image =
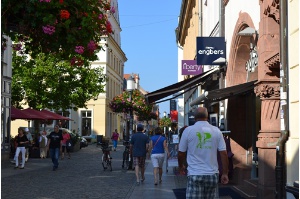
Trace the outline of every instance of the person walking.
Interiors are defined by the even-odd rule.
[[[114,151],[116,151],[117,146],[119,137],[119,132],[118,134],[117,129],[114,129],[116,130],[112,133],[112,137],[111,137],[113,144]]]
[[[25,163],[25,155],[26,151],[25,147],[29,142],[28,138],[24,134],[24,130],[21,128],[18,129],[18,134],[15,138],[16,144],[17,146],[15,156],[15,169],[18,168],[19,168],[19,158],[20,151],[22,154],[22,163],[20,169],[24,169]]]
[[[58,162],[59,156],[61,149],[62,145],[62,141],[63,139],[61,131],[59,131],[59,127],[57,124],[54,128],[54,131],[50,133],[49,137],[49,141],[47,146],[48,146],[49,153],[52,160],[53,166],[53,171],[55,171],[58,167],[59,163]]]
[[[66,132],[68,131],[64,130],[63,129],[62,137],[63,135],[62,146],[62,154],[61,159],[63,160],[65,156],[66,151],[68,155],[68,159],[72,158],[71,157],[70,152],[70,147],[67,146],[67,145],[71,138],[70,134]]]
[[[132,153],[133,158],[133,162],[135,167],[136,181],[137,185],[141,184],[139,183],[141,182],[139,181],[144,182],[145,178],[144,174],[145,170],[145,163],[146,155],[148,151],[149,146],[149,142],[148,138],[143,132],[144,127],[142,124],[138,124],[137,127],[137,131],[134,135],[133,133],[130,144],[130,153]],[[141,181],[140,178],[139,173],[141,173]]]
[[[222,133],[218,128],[211,125],[207,122],[208,114],[206,107],[199,107],[194,111],[195,123],[194,125],[186,127],[182,135],[179,145],[178,162],[181,174],[184,174],[185,168],[184,164],[186,159],[188,164],[187,171],[188,178],[187,182],[186,197],[187,199],[206,198],[219,198],[218,193],[218,186],[219,176],[217,156],[218,150],[220,153],[222,163],[224,169],[221,178],[221,184],[227,184],[229,180],[228,177],[228,161],[225,142]]]
[[[154,170],[153,168],[154,180],[154,185],[158,185],[157,184],[162,182],[163,164],[165,157],[165,152],[166,152],[169,159],[170,155],[168,149],[166,137],[162,136],[162,130],[160,127],[156,127],[158,128],[155,128],[155,135],[151,137],[149,149],[149,152],[151,152],[151,160]]]
[[[45,159],[47,156],[47,147],[48,139],[46,135],[48,134],[46,133],[48,132],[44,131],[41,134],[40,138],[39,136],[39,142],[40,154],[40,158]]]
[[[33,139],[31,133],[30,133],[28,128],[27,127],[24,129],[25,133],[25,134],[29,142],[25,145],[26,152],[26,156],[25,161],[27,162],[29,158],[31,146]]]

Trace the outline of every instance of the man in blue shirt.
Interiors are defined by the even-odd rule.
[[[141,181],[142,183],[145,179],[144,173],[145,171],[145,163],[146,155],[148,151],[149,143],[148,136],[143,133],[144,126],[142,124],[138,124],[137,127],[137,132],[133,135],[131,139],[130,152],[132,153],[134,166],[135,166],[135,170],[137,185],[139,185],[140,184],[139,171],[141,172]]]

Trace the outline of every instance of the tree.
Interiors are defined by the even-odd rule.
[[[164,117],[159,120],[159,125],[165,127],[170,127],[172,123],[171,119],[168,117]]]
[[[124,113],[128,112],[132,110],[137,115],[139,120],[142,121],[148,121],[152,119],[157,119],[157,114],[152,112],[153,106],[152,104],[147,104],[144,96],[139,90],[135,89],[132,94],[132,100],[130,100],[130,93],[126,91],[119,95],[114,97],[112,101],[110,102],[109,106],[113,112],[118,112],[116,113],[124,112]]]
[[[95,68],[72,65],[66,61],[62,61],[51,54],[46,55],[43,53],[38,54],[35,59],[28,59],[28,56],[24,55],[18,55],[18,57],[14,51],[12,67],[13,72],[12,89],[12,106],[21,107],[23,103],[28,103],[29,107],[40,109],[47,108],[57,110],[61,109],[63,110],[71,108],[75,110],[82,107],[86,107],[85,103],[89,100],[94,99],[100,93],[104,93],[104,86],[106,81],[106,77],[103,73],[103,69],[99,67]]]
[[[112,27],[108,19],[107,15],[115,11],[113,7],[110,7],[110,1],[100,0],[88,0],[86,1],[80,0],[8,0],[3,0],[1,3],[1,33],[11,37],[19,46],[23,46],[25,53],[30,55],[33,60],[41,53],[51,54],[62,60],[78,60],[88,66],[87,61],[93,61],[97,59],[96,53],[102,48],[98,44],[102,36],[113,33]],[[5,49],[6,44],[4,40],[1,50]]]

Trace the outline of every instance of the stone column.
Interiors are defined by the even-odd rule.
[[[280,136],[280,99],[279,86],[280,86],[278,82],[263,81],[258,84],[255,89],[256,95],[260,97],[262,101],[261,108],[261,129],[258,135],[258,139],[256,143],[258,150],[258,158],[259,162],[258,169],[258,198],[268,199],[267,198],[274,199],[275,181],[275,176],[276,154],[276,146],[278,139]]]
[[[258,150],[258,157],[259,161],[258,172],[258,198],[265,199],[275,199],[275,177],[276,155],[276,147],[280,134],[280,76],[279,72],[280,66],[279,60],[280,42],[280,31],[279,4],[279,0],[260,0],[260,17],[259,28],[258,51],[258,82],[255,88],[255,93],[262,100],[261,109],[261,129],[258,135],[258,139],[256,143]]]

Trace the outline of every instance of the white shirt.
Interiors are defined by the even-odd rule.
[[[39,142],[41,142],[43,137],[44,139],[45,137],[45,145],[47,145],[48,141],[48,139],[46,135],[41,135],[39,139]]]
[[[217,127],[211,125],[206,121],[198,121],[193,125],[186,128],[182,134],[179,145],[179,152],[187,152],[188,175],[210,175],[214,174],[219,173],[218,168],[217,151],[226,151],[226,145],[221,132]]]

